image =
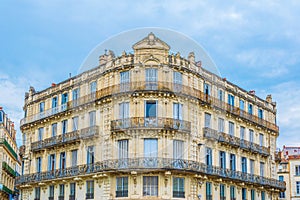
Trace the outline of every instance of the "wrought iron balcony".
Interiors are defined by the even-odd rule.
[[[122,159],[108,160],[97,162],[93,164],[88,164],[71,167],[64,169],[60,169],[38,173],[24,175],[22,176],[16,177],[16,185],[19,186],[23,184],[29,184],[58,179],[75,177],[92,174],[105,172],[118,171],[147,170],[166,170],[187,171],[199,174],[221,178],[230,179],[237,182],[244,183],[260,185],[261,186],[275,188],[281,190],[285,190],[285,183],[277,180],[246,173],[238,171],[233,171],[229,169],[223,169],[219,167],[206,165],[202,163],[195,161],[180,159],[163,158],[151,157],[143,157],[139,158],[134,158]]]
[[[0,139],[0,145],[3,144],[6,148],[12,155],[17,161],[18,159],[18,155],[17,154],[11,146],[6,140],[7,139],[1,138]]]
[[[113,95],[121,95],[125,93],[154,92],[167,93],[185,97],[188,96],[195,99],[199,100],[203,103],[234,115],[256,124],[267,128],[277,132],[279,130],[277,125],[260,118],[259,117],[246,112],[237,107],[232,106],[218,99],[204,93],[198,89],[188,86],[174,83],[170,82],[150,82],[143,81],[139,82],[133,82],[126,84],[122,84],[114,85],[103,88],[92,94],[89,94],[72,101],[70,101],[66,104],[53,108],[44,111],[44,112],[35,114],[22,119],[20,123],[21,126],[62,112],[87,104],[106,97],[110,97]]]
[[[2,163],[2,169],[4,170],[13,177],[16,177],[17,175],[16,171],[9,166],[4,160]]]
[[[262,155],[263,156],[268,156],[270,155],[270,151],[269,148],[262,146],[258,145],[258,144],[247,141],[239,138],[222,132],[217,132],[219,131],[206,127],[204,129],[203,127],[204,137],[211,139],[213,139],[221,143],[246,150],[254,153],[258,153]]]
[[[98,136],[99,134],[99,127],[97,126],[94,126],[86,128],[79,130],[73,131],[68,133],[59,135],[52,137],[44,139],[45,140],[38,141],[31,143],[31,150],[33,151],[37,151],[48,148],[51,148],[55,146],[63,145],[80,141],[82,139],[86,139],[92,137]]]
[[[191,129],[191,123],[187,121],[176,119],[171,118],[151,117],[134,117],[132,118],[120,119],[111,121],[111,130],[114,131],[120,131],[128,129],[157,129],[176,130],[190,133]]]

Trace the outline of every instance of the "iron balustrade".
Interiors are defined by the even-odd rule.
[[[188,86],[180,84],[176,84],[171,82],[150,82],[142,81],[140,82],[132,82],[123,84],[119,84],[106,87],[99,90],[94,93],[89,94],[68,102],[64,104],[57,107],[46,110],[43,112],[39,113],[26,117],[21,120],[20,125],[22,126],[26,124],[31,123],[56,114],[72,109],[85,104],[90,103],[103,98],[112,96],[117,95],[121,95],[125,93],[131,93],[147,91],[159,92],[164,93],[168,93],[180,96],[187,96],[198,99],[200,101],[208,105],[240,117],[251,122],[263,126],[276,132],[280,131],[277,125],[266,120],[262,119],[255,115],[249,113],[242,110],[238,107],[233,106],[225,102],[204,93],[198,89]]]
[[[53,146],[63,145],[69,143],[75,142],[80,140],[81,139],[86,139],[90,137],[98,136],[99,134],[99,127],[97,126],[93,126],[91,127],[85,128],[83,129],[70,132],[63,134],[58,135],[53,137],[47,138],[43,140],[34,142],[31,143],[31,150],[34,151],[38,151],[42,149],[54,147]]]
[[[270,155],[270,151],[269,148],[262,146],[259,145],[255,143],[244,140],[239,138],[222,132],[217,132],[219,131],[206,127],[204,129],[203,127],[204,137],[217,140],[218,142],[230,145],[234,147],[237,147],[245,150],[250,151],[254,153],[258,153],[264,156],[268,156]]]
[[[138,129],[140,128],[145,129],[150,128],[148,129],[156,128],[172,130],[179,130],[185,132],[190,132],[191,130],[191,122],[186,121],[177,119],[170,118],[154,117],[131,117],[133,118],[120,119],[111,121],[111,130],[114,131],[121,131],[125,129]]]
[[[285,190],[285,182],[280,181],[276,179],[272,179],[238,171],[234,171],[229,169],[223,169],[219,167],[205,164],[196,161],[180,159],[163,158],[153,157],[141,157],[139,158],[135,158],[119,159],[100,161],[92,164],[88,164],[80,165],[63,169],[59,169],[37,173],[23,175],[23,176],[16,177],[16,185],[19,186],[25,184],[30,184],[37,183],[43,181],[56,180],[54,179],[72,178],[80,176],[112,171],[121,171],[144,170],[172,170],[190,172],[204,175],[233,180],[238,182],[242,182],[250,184],[255,184],[266,187],[270,187],[275,188],[281,190]]]

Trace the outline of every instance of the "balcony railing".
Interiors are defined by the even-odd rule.
[[[278,132],[278,126],[275,124],[267,121],[249,113],[244,111],[237,107],[232,106],[218,99],[204,93],[198,89],[188,86],[179,84],[175,84],[170,82],[149,82],[143,81],[141,82],[132,82],[127,84],[123,84],[113,85],[99,90],[94,94],[89,94],[72,101],[70,101],[66,104],[53,108],[47,110],[41,113],[35,114],[22,119],[20,123],[21,126],[42,119],[74,108],[85,104],[90,103],[96,100],[114,95],[147,91],[152,91],[164,93],[171,93],[180,96],[188,96],[197,99],[206,104],[217,108],[221,110],[238,116],[244,119],[272,130]]]
[[[11,175],[11,176],[16,177],[17,175],[14,169],[12,169],[4,160],[2,163],[2,169],[4,170]]]
[[[246,150],[254,153],[258,153],[264,156],[266,156],[270,155],[270,151],[269,148],[262,146],[259,145],[255,143],[244,140],[239,138],[222,132],[217,132],[219,131],[206,127],[204,129],[203,127],[204,137],[217,140],[218,142],[223,143],[228,145]]]
[[[44,139],[45,140],[38,141],[31,143],[31,150],[34,151],[38,151],[42,149],[49,148],[51,148],[55,146],[62,145],[78,141],[81,139],[85,139],[99,135],[99,127],[97,126],[93,126],[91,127],[86,128],[79,130],[81,131],[78,130],[63,134],[48,138]]]
[[[56,179],[66,178],[71,177],[77,177],[83,175],[87,175],[97,173],[112,171],[116,171],[149,170],[166,170],[187,171],[199,174],[216,177],[230,179],[238,182],[252,184],[284,190],[285,188],[285,183],[277,180],[246,173],[238,171],[233,171],[229,169],[223,169],[219,167],[206,165],[202,163],[195,161],[180,159],[161,158],[153,157],[143,157],[141,158],[131,158],[125,159],[107,160],[90,164],[81,165],[64,169],[59,169],[51,171],[47,171],[39,173],[29,174],[17,177],[16,178],[16,185],[19,186],[25,184],[37,183],[43,181],[50,181]]]
[[[121,119],[111,121],[111,130],[114,131],[121,131],[127,129],[140,129],[138,128],[147,129],[151,129],[155,128],[160,129],[177,130],[185,132],[190,132],[191,130],[191,123],[187,121],[176,119],[171,118],[151,117],[135,117],[131,118]]]
[[[13,156],[17,161],[18,159],[18,155],[17,154],[11,146],[6,140],[7,139],[1,138],[0,139],[0,144],[3,144],[7,149]]]

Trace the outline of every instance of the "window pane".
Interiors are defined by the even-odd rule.
[[[144,139],[144,156],[147,157],[157,157],[158,153],[158,143],[157,139]]]
[[[156,109],[157,105],[156,101],[147,101],[146,104],[146,117],[156,117],[157,115],[156,113],[157,109],[157,107]]]
[[[143,196],[158,196],[158,177],[156,176],[144,176],[143,179]]]

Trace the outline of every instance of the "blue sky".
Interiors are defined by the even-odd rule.
[[[87,1],[55,0],[49,1],[27,0],[23,1],[3,0],[0,7],[1,18],[0,45],[0,104],[14,121],[18,124],[23,115],[22,110],[24,95],[31,85],[40,90],[50,86],[52,82],[60,82],[67,78],[69,74],[76,75],[84,59],[95,46],[111,36],[127,30],[144,27],[160,27],[179,31],[192,38],[204,47],[217,65],[222,76],[247,90],[255,90],[257,95],[264,99],[267,94],[272,94],[273,100],[277,102],[278,112],[278,123],[280,127],[280,136],[278,140],[278,146],[286,145],[299,145],[300,115],[300,67],[300,14],[300,1],[290,0],[284,2],[277,0],[227,1],[206,1],[196,0],[184,1],[180,0],[166,1],[155,1],[151,0],[137,1],[99,1],[93,0]],[[20,140],[20,130],[18,137]]]

